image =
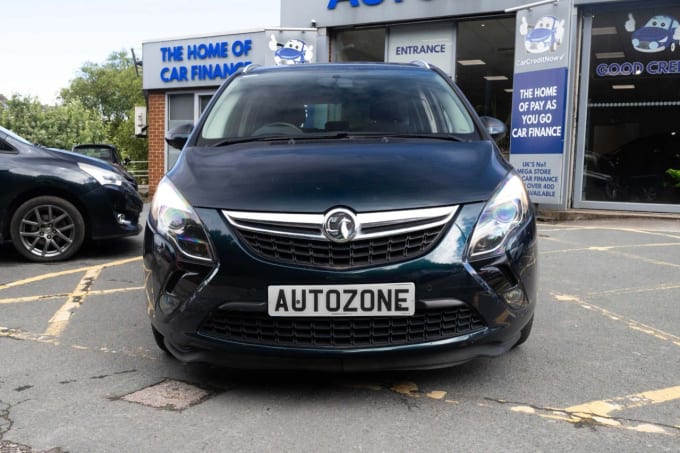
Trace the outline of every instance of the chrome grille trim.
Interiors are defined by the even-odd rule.
[[[358,225],[357,233],[352,242],[365,239],[372,239],[419,231],[447,224],[451,220],[458,210],[458,205],[442,207],[380,212],[360,213],[356,214]],[[322,232],[325,214],[274,213],[222,210],[223,214],[229,223],[235,227],[247,231],[295,238],[310,239],[331,242]]]

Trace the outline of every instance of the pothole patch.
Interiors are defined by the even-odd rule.
[[[190,407],[200,403],[213,396],[215,393],[197,386],[180,381],[168,379],[157,384],[129,394],[122,397],[120,399],[150,407],[175,411],[182,411]]]

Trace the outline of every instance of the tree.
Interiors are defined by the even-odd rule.
[[[44,106],[35,98],[28,96],[15,95],[6,102],[6,106],[0,109],[0,124],[30,141],[44,146],[65,149],[71,149],[73,145],[80,143],[101,142],[106,140],[107,130],[98,112],[87,108],[78,101],[74,100],[55,106]]]
[[[123,156],[129,157],[133,160],[147,160],[147,141],[134,137],[134,106],[145,104],[142,88],[142,79],[137,75],[134,62],[126,51],[118,51],[111,54],[104,64],[85,63],[80,70],[80,74],[73,80],[68,88],[62,89],[60,96],[65,104],[77,101],[87,108],[93,109],[99,113],[108,131],[108,142],[114,144],[121,152]]]

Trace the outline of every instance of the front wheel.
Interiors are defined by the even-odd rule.
[[[19,253],[31,261],[42,262],[58,261],[68,259],[79,250],[85,239],[85,225],[82,215],[73,204],[62,198],[51,196],[40,196],[24,202],[13,214],[10,225],[10,235],[14,246]]]

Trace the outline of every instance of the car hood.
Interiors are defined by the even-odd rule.
[[[511,167],[500,155],[491,142],[452,142],[437,140],[391,140],[387,143],[377,141],[362,143],[351,141],[305,143],[292,145],[283,142],[258,142],[219,148],[186,148],[168,176],[191,205],[198,207],[238,210],[284,212],[324,212],[335,206],[347,206],[358,212],[404,209],[467,203],[487,200]]]

